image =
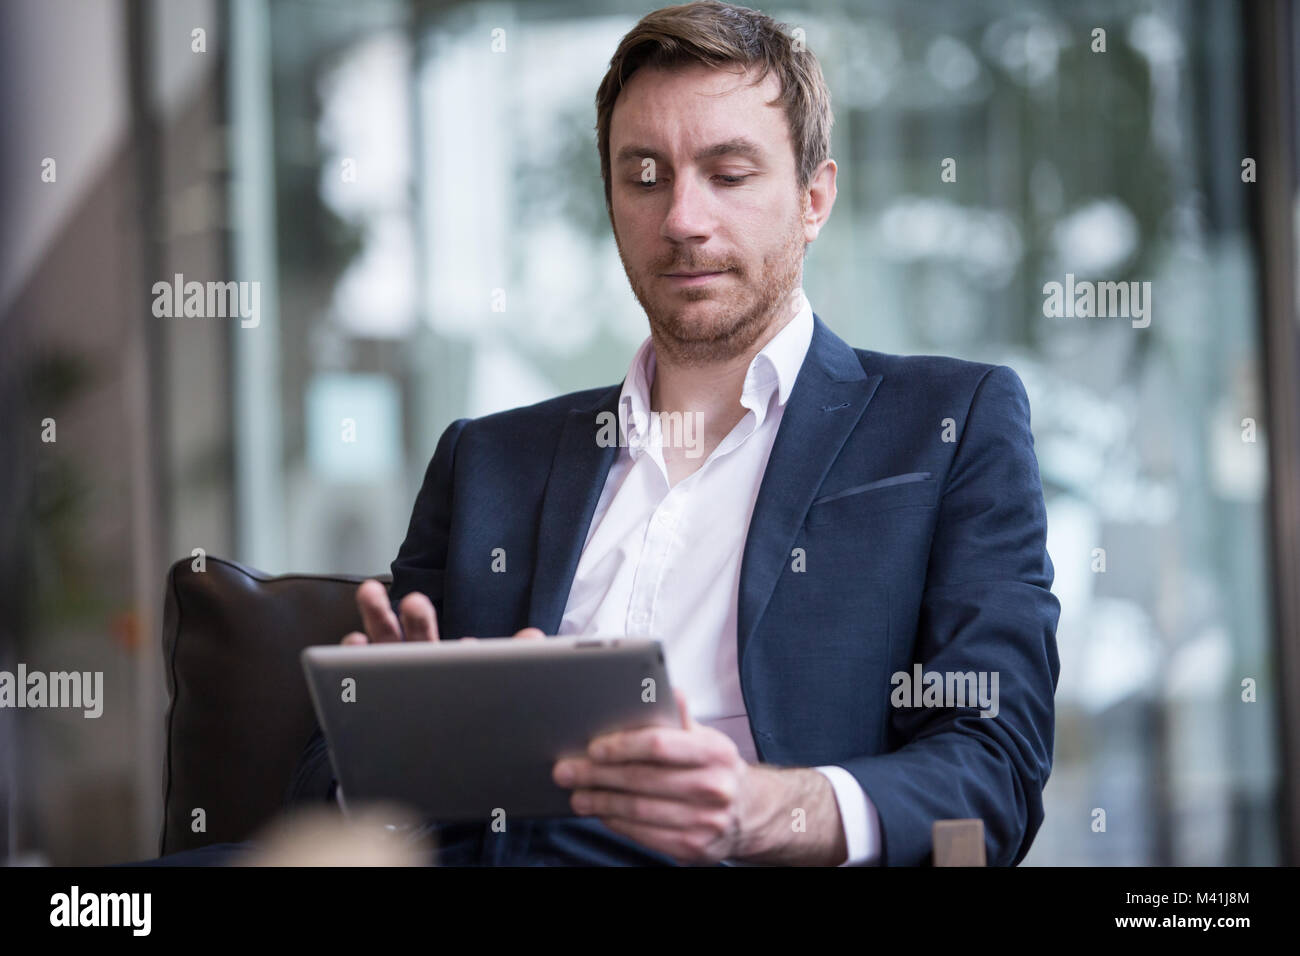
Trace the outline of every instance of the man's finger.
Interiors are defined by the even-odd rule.
[[[346,645],[364,645],[369,642],[365,634],[361,632],[353,631],[348,634],[342,639],[341,644]]]
[[[628,793],[599,789],[580,789],[571,794],[570,805],[575,812],[585,816],[598,816],[607,826],[612,818],[634,823],[668,829],[695,829],[711,820],[724,825],[725,810],[714,808],[703,808],[675,799],[665,799],[638,793]]]
[[[651,727],[635,730],[614,732],[593,738],[588,747],[587,756],[596,761],[615,762],[647,762],[680,766],[703,766],[715,761],[718,756],[717,748],[711,738],[677,728],[663,727]]]
[[[619,791],[671,799],[684,803],[710,807],[727,806],[734,798],[734,792],[728,787],[724,777],[713,767],[669,768],[657,763],[627,763],[607,764],[571,757],[558,760],[552,769],[552,780],[560,786],[575,789]],[[561,772],[567,768],[573,775],[565,779]]]
[[[439,641],[435,607],[427,596],[419,592],[412,592],[404,597],[399,604],[401,627],[406,641]]]
[[[545,638],[544,632],[537,628],[526,628],[513,635],[513,639],[532,639]],[[460,639],[473,641],[478,639],[476,636],[466,635]]]
[[[368,579],[360,585],[357,592],[357,605],[362,618],[364,629],[371,643],[400,641],[402,636],[398,620],[391,607],[386,587],[378,580]]]

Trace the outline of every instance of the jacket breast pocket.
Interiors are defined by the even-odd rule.
[[[805,524],[815,526],[852,519],[860,515],[877,513],[911,507],[933,507],[936,503],[938,483],[931,472],[921,472],[897,475],[844,489],[824,495],[814,500],[807,514]]]

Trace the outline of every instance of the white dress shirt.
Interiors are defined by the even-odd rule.
[[[650,415],[650,387],[656,370],[653,338],[646,338],[633,359],[619,398],[621,444],[592,518],[558,634],[651,637],[663,642],[672,683],[682,689],[695,720],[728,734],[748,762],[759,762],[741,691],[737,657],[737,618],[740,566],[753,507],[787,400],[811,342],[814,324],[811,306],[801,290],[799,313],[751,360],[740,401],[749,411],[695,472],[671,486],[663,453],[664,436],[690,448],[703,438]],[[843,825],[849,864],[878,863],[880,855],[879,816],[873,804],[852,775],[839,766],[816,767],[832,784]]]

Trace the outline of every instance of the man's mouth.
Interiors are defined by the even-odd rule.
[[[728,270],[719,271],[699,271],[666,273],[663,277],[673,283],[680,285],[697,285],[706,283],[726,274]]]

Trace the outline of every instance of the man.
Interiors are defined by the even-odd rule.
[[[450,425],[437,445],[393,569],[392,593],[370,580],[357,592],[366,630],[344,642],[578,633],[647,635],[664,641],[684,726],[614,734],[594,740],[587,758],[559,761],[554,779],[573,790],[574,818],[443,829],[442,840],[484,863],[926,863],[935,819],[982,818],[990,864],[1018,864],[1043,820],[1041,794],[1050,770],[1058,663],[1054,633],[1059,613],[1045,541],[1045,514],[1024,389],[1011,369],[933,357],[902,357],[851,349],[814,314],[802,288],[803,256],[832,213],[838,167],[829,157],[831,110],[819,64],[768,17],[743,8],[708,1],[654,11],[623,38],[597,95],[598,137],[607,207],[621,259],[652,331],[622,383]],[[323,742],[317,734],[299,767],[296,794],[334,798]],[[492,573],[494,555],[505,555],[506,573]]]

